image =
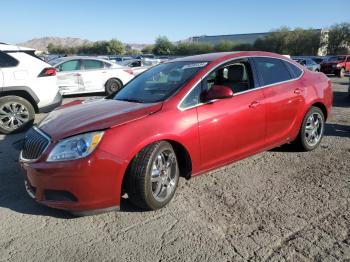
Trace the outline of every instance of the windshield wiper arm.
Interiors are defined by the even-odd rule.
[[[121,99],[115,99],[117,100],[129,102],[141,103],[145,103],[146,102],[142,100],[134,99],[123,98]]]

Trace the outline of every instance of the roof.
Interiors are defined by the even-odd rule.
[[[0,51],[35,51],[35,49],[13,45],[4,43],[0,43]]]
[[[104,59],[99,57],[93,56],[65,56],[67,57],[63,57],[55,58],[60,61],[56,63],[61,63],[61,62],[70,60],[79,59],[88,59],[97,60],[105,62],[112,64],[113,64],[113,62],[109,60]],[[54,60],[53,58],[52,60]]]
[[[219,52],[217,53],[212,53],[197,55],[184,57],[182,58],[178,58],[171,61],[185,61],[192,62],[190,61],[199,62],[211,62],[220,58],[237,53],[239,52]]]
[[[271,57],[283,59],[290,59],[290,55],[282,55],[274,53],[261,51],[237,51],[235,52],[225,52],[211,53],[199,55],[185,57],[176,59],[169,61],[169,63],[173,62],[177,62],[181,61],[186,62],[215,62],[213,61],[224,59],[222,60],[241,57],[262,56],[265,57]]]

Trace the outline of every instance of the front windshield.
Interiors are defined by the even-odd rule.
[[[169,97],[182,87],[197,73],[204,67],[207,65],[207,62],[172,62],[170,63],[160,64],[146,71],[135,78],[116,94],[113,99],[118,100],[141,103],[153,103],[163,101]]]
[[[329,57],[327,60],[328,62],[343,61],[345,60],[345,56],[331,56],[333,57]]]
[[[128,66],[134,61],[136,60],[124,60],[123,62],[122,60],[120,64],[124,66]]]

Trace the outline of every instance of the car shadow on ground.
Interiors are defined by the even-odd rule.
[[[25,189],[24,184],[24,174],[19,163],[19,154],[25,134],[23,131],[23,133],[13,134],[4,136],[0,136],[0,207],[9,209],[19,213],[32,215],[49,216],[63,219],[67,219],[78,218],[66,211],[55,209],[40,205],[31,198],[30,198]],[[121,212],[141,212],[144,211],[132,205],[128,199],[122,198],[120,209]]]
[[[348,125],[337,124],[327,123],[325,127],[324,135],[326,136],[343,137],[350,137],[350,126]]]
[[[20,149],[25,133],[20,133],[3,136],[0,136],[0,207],[9,209],[20,213],[32,215],[51,216],[66,219],[74,217],[66,212],[45,207],[40,205],[30,198],[25,189],[24,184],[24,174],[23,174],[18,160]]]
[[[343,137],[350,137],[350,126],[346,125],[327,123],[326,123],[324,132],[324,136]],[[289,153],[303,152],[293,143],[289,143],[291,144],[286,144],[272,149],[268,151],[272,152],[291,152]],[[322,143],[321,141],[321,145],[322,147]]]
[[[333,94],[333,106],[336,107],[350,107],[350,94],[347,92],[342,92],[334,91]]]

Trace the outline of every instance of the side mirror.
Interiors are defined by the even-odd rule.
[[[211,89],[203,94],[202,93],[201,99],[202,101],[207,102],[214,100],[219,99],[231,98],[233,96],[233,92],[232,89],[226,86],[222,85],[213,85]]]

